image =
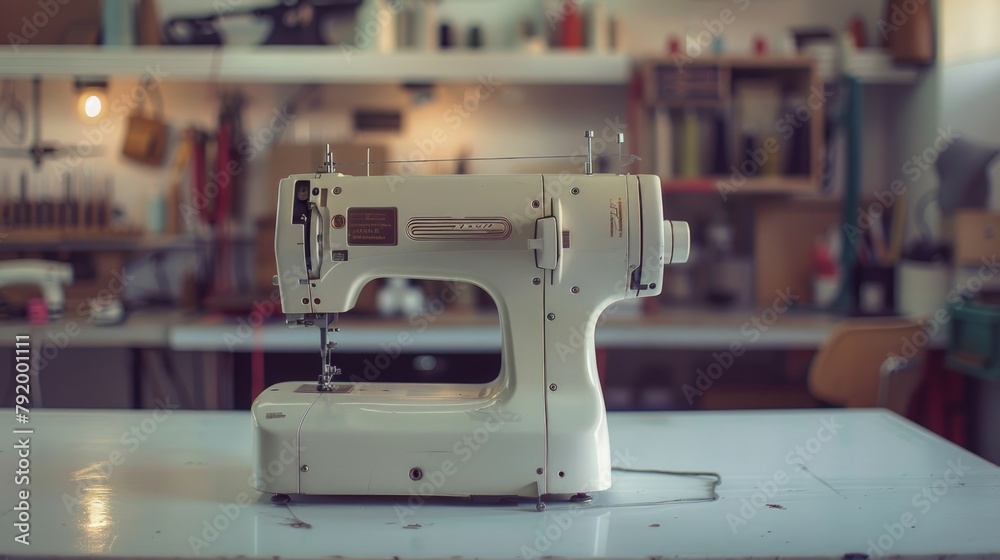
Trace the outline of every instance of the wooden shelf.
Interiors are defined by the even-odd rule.
[[[183,81],[208,81],[217,79],[222,82],[295,83],[327,83],[368,84],[418,82],[439,83],[471,83],[489,80],[504,83],[537,84],[627,84],[633,59],[625,54],[600,54],[587,51],[556,51],[540,54],[531,54],[513,51],[481,51],[405,52],[386,54],[362,52],[340,46],[314,47],[233,47],[220,49],[200,47],[145,47],[125,48],[78,46],[38,46],[21,47],[17,56],[0,57],[0,76],[11,78],[51,77],[66,78],[91,76],[110,77],[137,77],[151,71],[166,80]]]
[[[192,249],[212,242],[214,238],[208,237],[199,238],[189,235],[153,235],[135,231],[105,232],[82,230],[66,230],[28,231],[15,231],[0,239],[0,253],[9,252],[38,251],[148,251]],[[236,234],[229,237],[231,243],[248,243],[253,240],[252,236]]]
[[[801,129],[794,141],[802,151],[792,166],[779,168],[794,173],[750,178],[738,186],[725,187],[731,183],[729,175],[686,178],[692,174],[710,173],[717,167],[706,160],[715,161],[720,154],[704,152],[706,138],[717,152],[720,145],[725,151],[724,159],[739,167],[746,158],[740,120],[748,115],[756,115],[741,94],[743,84],[758,85],[764,82],[764,107],[769,110],[775,104],[773,128],[787,140],[793,140],[780,126],[792,130],[785,106],[789,102],[804,103],[816,96],[822,86],[814,59],[808,56],[766,57],[707,57],[694,60],[681,69],[672,59],[650,58],[639,60],[638,71],[644,84],[641,105],[638,109],[636,137],[641,148],[641,172],[660,174],[665,192],[776,193],[802,194],[819,192],[823,145],[823,119],[816,109],[811,109],[808,116],[794,122],[795,129]],[[767,131],[760,131],[758,142],[767,138]],[[693,164],[685,156],[693,156],[698,160]],[[746,104],[742,116],[736,111]],[[768,119],[767,130],[773,124]]]
[[[751,193],[813,193],[816,189],[811,177],[780,176],[748,178],[744,184],[731,190],[720,188],[720,184],[728,184],[732,179],[728,176],[711,177],[677,178],[662,180],[661,185],[663,192],[685,192],[689,193],[706,192],[722,192],[730,194]]]

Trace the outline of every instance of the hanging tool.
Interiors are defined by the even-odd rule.
[[[6,140],[17,145],[23,144],[27,138],[26,123],[26,112],[23,103],[17,98],[14,83],[9,80],[5,80],[0,95],[0,131]]]

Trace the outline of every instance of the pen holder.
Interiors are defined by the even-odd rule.
[[[861,315],[894,315],[896,311],[896,267],[858,267],[855,271],[853,277],[852,288],[856,307],[855,312]]]

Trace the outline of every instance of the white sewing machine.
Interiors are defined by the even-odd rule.
[[[0,262],[0,289],[14,285],[34,285],[38,287],[46,304],[50,317],[60,317],[64,309],[64,299],[63,286],[73,282],[73,271],[71,266],[66,263],[36,259],[20,259]]]
[[[660,181],[653,175],[489,175],[353,177],[334,172],[328,153],[327,172],[293,175],[280,182],[275,244],[281,305],[290,323],[320,326],[323,363],[318,382],[280,383],[264,391],[252,406],[255,488],[287,501],[287,494],[529,497],[541,499],[587,498],[585,494],[611,487],[611,461],[605,410],[596,364],[593,332],[600,313],[614,301],[660,294],[664,264],[687,261],[690,236],[686,222],[664,222]],[[503,337],[500,375],[493,382],[479,385],[370,382],[358,372],[343,372],[331,364],[330,315],[352,309],[364,284],[383,276],[465,281],[480,286],[495,299]]]

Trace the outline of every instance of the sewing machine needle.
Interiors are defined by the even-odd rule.
[[[331,332],[339,332],[339,329],[332,326],[338,319],[338,314],[334,313],[331,321],[331,314],[322,314],[320,322],[320,338],[321,346],[320,350],[322,366],[317,389],[321,391],[330,391],[333,376],[341,374],[341,369],[332,365],[332,354],[337,345],[336,341],[330,341],[329,336]]]

